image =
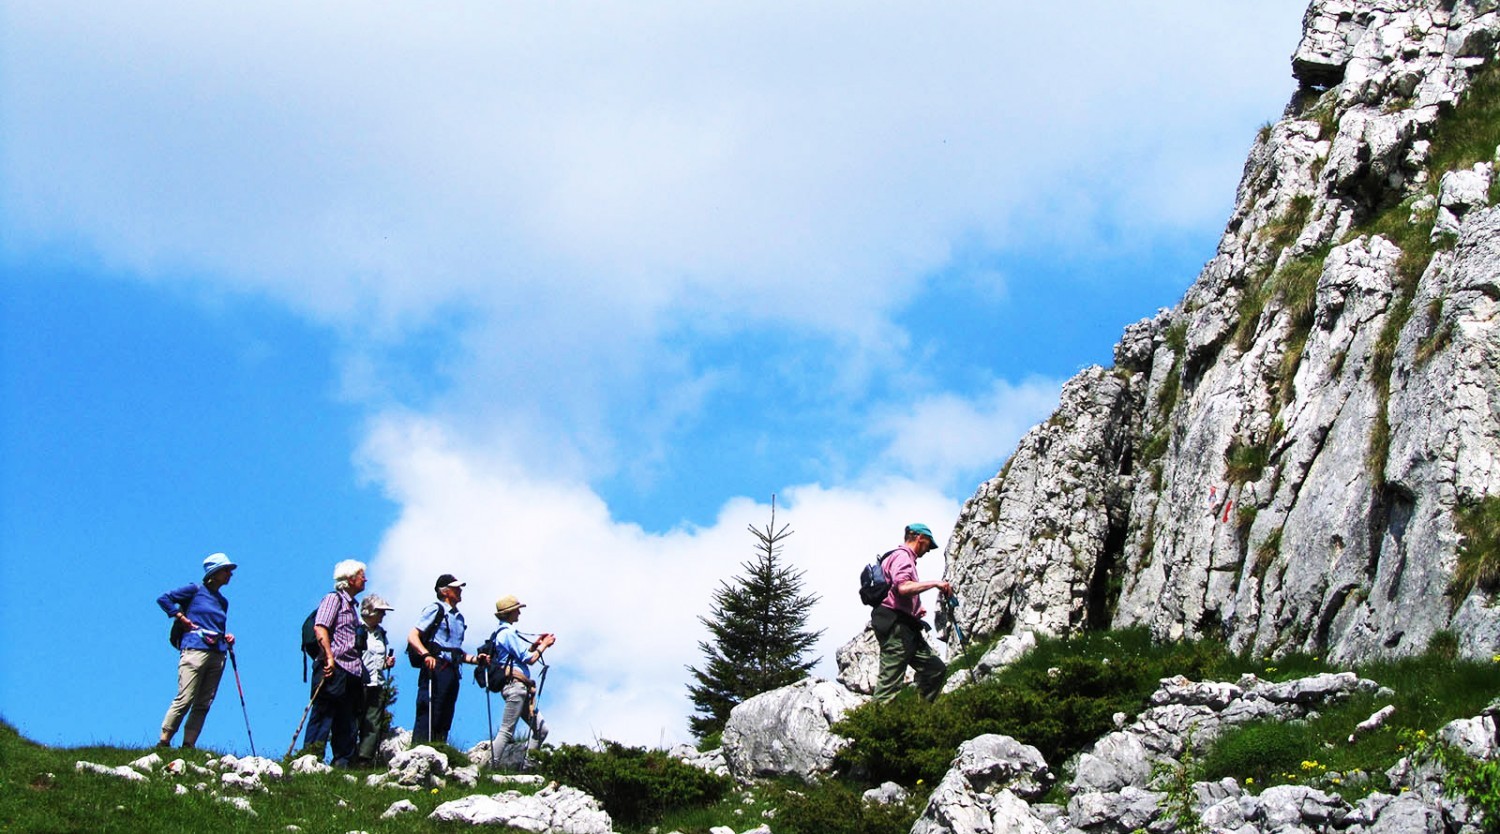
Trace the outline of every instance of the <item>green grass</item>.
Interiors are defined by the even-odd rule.
[[[1226,478],[1232,484],[1240,484],[1259,480],[1270,458],[1270,447],[1268,441],[1256,444],[1247,443],[1236,438],[1225,453],[1226,467]]]
[[[1455,602],[1461,601],[1476,585],[1487,591],[1493,591],[1500,583],[1500,496],[1490,496],[1476,502],[1460,506],[1455,512],[1455,526],[1464,539],[1458,549],[1458,562],[1450,590]]]
[[[153,777],[146,783],[127,782],[114,777],[76,771],[75,762],[85,760],[109,766],[122,765],[148,754],[152,750],[114,747],[50,748],[26,740],[10,724],[0,721],[0,832],[129,832],[211,831],[218,834],[280,830],[294,824],[309,832],[363,830],[371,832],[454,832],[463,827],[430,821],[426,818],[439,804],[476,791],[455,787],[412,793],[348,783],[341,773],[301,775],[268,784],[269,792],[246,795],[257,815],[253,817],[193,787],[203,781],[217,789],[217,776]],[[417,805],[419,812],[386,821],[379,817],[392,803],[404,798]],[[201,765],[212,753],[199,750],[181,757]],[[190,791],[177,796],[173,786],[180,780]],[[187,751],[170,751],[167,760]],[[223,795],[238,795],[226,789]]]
[[[1438,123],[1433,135],[1430,156],[1431,168],[1440,177],[1442,172],[1470,168],[1476,163],[1493,159],[1496,147],[1500,142],[1500,66],[1492,63],[1475,77],[1469,89],[1455,109]]]
[[[1458,660],[1440,644],[1419,657],[1363,664],[1354,671],[1391,689],[1395,694],[1384,698],[1374,693],[1360,693],[1342,703],[1320,707],[1316,718],[1303,722],[1255,722],[1220,735],[1203,758],[1200,779],[1235,778],[1257,791],[1275,784],[1315,784],[1355,800],[1375,789],[1385,789],[1383,772],[1410,751],[1410,737],[1433,734],[1450,720],[1476,716],[1500,689],[1500,662]],[[1356,725],[1386,705],[1395,705],[1395,712],[1383,727],[1359,738],[1353,745],[1346,742]],[[1351,771],[1365,771],[1372,780],[1360,786],[1346,777]]]

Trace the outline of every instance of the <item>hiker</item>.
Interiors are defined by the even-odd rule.
[[[923,631],[929,627],[921,618],[926,613],[918,597],[922,592],[936,588],[945,597],[953,594],[951,584],[945,581],[925,582],[918,579],[916,560],[938,547],[930,530],[925,524],[913,524],[905,528],[903,544],[884,557],[884,568],[891,585],[890,593],[872,610],[871,623],[880,646],[879,674],[873,696],[876,702],[889,702],[902,688],[906,667],[914,669],[919,693],[928,702],[936,700],[946,676],[946,666],[927,643]]]
[[[335,587],[319,604],[314,620],[314,629],[320,649],[322,684],[318,697],[330,722],[329,742],[332,749],[332,764],[336,767],[350,767],[356,751],[359,721],[364,711],[365,671],[358,641],[360,629],[355,598],[364,590],[366,583],[366,566],[357,560],[343,560],[336,565],[333,572]]]
[[[395,660],[387,634],[382,624],[387,612],[393,609],[380,595],[372,593],[365,598],[360,606],[366,634],[366,644],[362,654],[365,690],[365,708],[360,722],[356,766],[367,767],[372,765],[386,727],[385,713],[390,704],[387,698],[387,686]]]
[[[502,674],[506,678],[501,693],[505,704],[499,730],[492,741],[490,767],[498,767],[505,751],[512,739],[517,721],[523,719],[531,730],[531,736],[527,744],[527,752],[537,750],[548,734],[546,724],[538,710],[537,697],[538,684],[530,666],[540,661],[545,650],[555,643],[555,635],[543,634],[533,643],[521,635],[516,626],[525,605],[512,595],[499,597],[495,605],[495,615],[500,624],[490,638],[495,652],[491,668],[492,674]]]
[[[231,580],[237,565],[223,553],[213,553],[202,562],[203,576],[201,584],[193,583],[162,594],[156,602],[174,621],[173,628],[174,644],[179,648],[178,691],[167,711],[161,727],[158,747],[169,747],[185,715],[187,719],[183,732],[183,748],[195,747],[205,719],[214,700],[224,667],[226,654],[235,637],[227,631],[227,610],[230,604],[220,590]]]
[[[416,714],[412,736],[414,743],[429,741],[446,742],[451,725],[461,680],[459,663],[483,663],[488,661],[488,655],[467,655],[462,648],[466,627],[463,616],[457,609],[465,584],[452,575],[446,573],[439,576],[434,585],[437,601],[424,607],[415,626],[408,635],[408,653],[413,662],[419,664],[418,690],[416,700]]]

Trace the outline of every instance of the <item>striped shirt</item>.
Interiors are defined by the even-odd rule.
[[[355,649],[358,620],[353,597],[344,591],[334,591],[325,596],[319,605],[314,621],[315,625],[328,629],[335,664],[349,673],[363,678],[364,670],[361,654]]]

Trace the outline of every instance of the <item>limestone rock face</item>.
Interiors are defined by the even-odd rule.
[[[1453,630],[1465,655],[1487,657],[1500,636],[1500,606],[1481,589],[1450,597],[1460,542],[1456,509],[1500,494],[1500,208],[1491,207],[1494,149],[1440,171],[1433,161],[1453,157],[1439,126],[1473,95],[1496,95],[1474,80],[1496,63],[1500,11],[1491,0],[1313,0],[1292,64],[1301,86],[1281,120],[1257,136],[1219,249],[1178,305],[1127,327],[1110,368],[1088,368],[1065,385],[1056,414],[1026,435],[1003,468],[967,501],[947,547],[947,575],[964,603],[956,612],[967,635],[1070,634],[1084,628],[1145,626],[1161,640],[1208,635],[1262,655],[1304,650],[1342,661],[1417,654],[1439,630]]]
[[[836,653],[836,661],[838,670],[837,681],[844,686],[854,692],[865,695],[872,695],[878,677],[879,661],[879,646],[872,627],[867,624],[863,631],[839,648]]]
[[[1052,778],[1047,765],[1037,748],[1022,744],[1007,736],[983,735],[962,744],[951,768],[931,796],[923,813],[912,829],[912,834],[976,834],[980,832],[1026,832],[1030,834],[1046,834],[1047,825],[1032,812],[1026,801],[1042,794]]]
[[[809,678],[797,684],[763,693],[741,703],[732,710],[722,734],[722,752],[731,773],[739,779],[793,775],[809,780],[830,767],[834,756],[848,741],[830,732],[830,726],[841,718],[846,711],[867,700],[836,683],[816,678]]]

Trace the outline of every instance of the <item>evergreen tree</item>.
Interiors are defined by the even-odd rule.
[[[741,565],[745,573],[731,583],[722,582],[714,595],[711,616],[698,618],[708,628],[713,640],[698,643],[707,661],[702,668],[688,667],[697,683],[688,686],[697,714],[689,718],[691,732],[701,740],[722,730],[733,707],[755,695],[801,681],[821,658],[803,659],[822,633],[805,630],[807,613],[819,597],[802,593],[803,572],[795,570],[781,560],[782,542],[791,534],[786,525],[776,528],[774,495],[770,522],[764,529],[748,526],[756,540],[754,560]]]

